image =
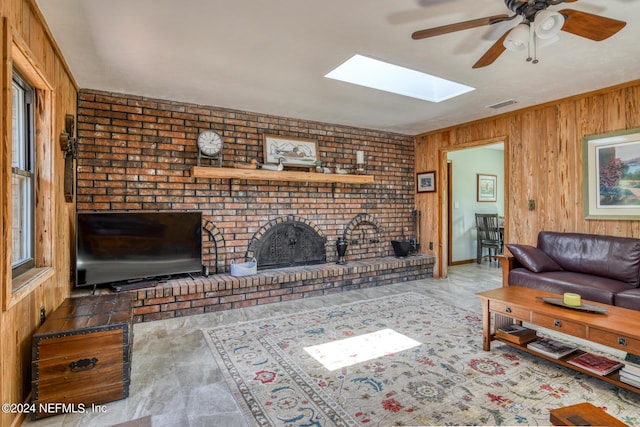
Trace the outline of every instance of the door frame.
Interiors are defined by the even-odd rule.
[[[510,193],[507,176],[510,177],[510,144],[507,136],[501,136],[488,139],[473,141],[452,146],[438,148],[438,164],[439,174],[443,177],[438,184],[438,192],[441,196],[439,213],[440,243],[438,252],[438,267],[441,279],[448,277],[448,270],[452,249],[449,241],[451,233],[451,210],[450,206],[451,202],[449,167],[447,155],[450,152],[480,147],[499,143],[503,143],[504,150],[503,154],[504,158],[504,214],[506,218],[504,232],[505,242],[509,236],[509,198]]]

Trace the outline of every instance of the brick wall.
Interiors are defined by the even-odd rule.
[[[77,211],[134,210],[198,210],[203,212],[207,231],[203,244],[206,263],[212,266],[217,248],[219,271],[227,271],[231,259],[243,260],[248,244],[255,233],[269,221],[282,216],[294,215],[306,218],[321,229],[327,238],[327,256],[330,261],[335,259],[335,242],[349,224],[361,224],[364,229],[361,234],[370,233],[366,228],[375,225],[382,241],[371,243],[370,239],[361,239],[348,248],[347,259],[365,259],[393,254],[390,240],[414,237],[414,138],[409,136],[336,125],[108,92],[81,90],[78,101],[78,127],[79,149],[77,184]],[[317,140],[321,161],[332,169],[354,163],[357,149],[365,152],[367,174],[374,175],[375,183],[362,185],[193,178],[189,171],[196,163],[196,138],[205,129],[215,129],[224,139],[224,167],[232,167],[235,162],[263,161],[262,144],[264,134],[285,136]],[[349,229],[351,234],[358,236],[358,229]],[[358,222],[363,216],[371,221]]]

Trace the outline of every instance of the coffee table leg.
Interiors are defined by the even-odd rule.
[[[491,316],[489,308],[489,299],[484,298],[481,299],[483,318],[483,351],[490,351],[491,335]]]

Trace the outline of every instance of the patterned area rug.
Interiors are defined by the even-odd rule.
[[[263,320],[240,323],[204,331],[212,351],[236,398],[253,424],[263,426],[513,425],[549,425],[549,410],[586,401],[600,407],[630,426],[640,426],[640,395],[548,362],[498,343],[493,343],[491,352],[482,351],[481,318],[475,314],[415,293],[402,294]],[[399,352],[332,370],[326,368],[303,348],[384,330],[390,329],[422,344]]]

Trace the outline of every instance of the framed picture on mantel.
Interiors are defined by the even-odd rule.
[[[264,154],[264,162],[270,164],[277,164],[281,162],[286,165],[299,166],[306,166],[310,167],[314,166],[319,159],[317,141],[271,135],[265,135],[263,148]]]

